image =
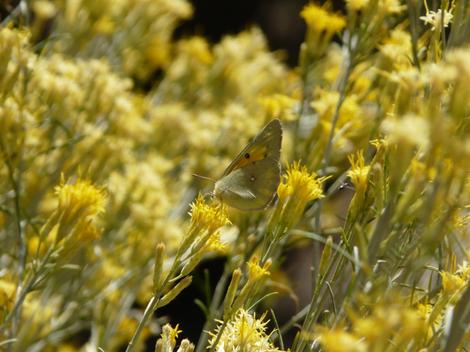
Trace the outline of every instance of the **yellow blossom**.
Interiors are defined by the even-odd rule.
[[[41,0],[33,2],[33,8],[35,15],[44,20],[45,19],[49,19],[53,17],[56,14],[57,10],[52,2],[44,1],[45,0]]]
[[[468,64],[470,57],[470,48],[466,47],[464,48],[460,48],[450,51],[448,56],[446,56],[446,61],[448,65],[447,71],[440,68],[441,75],[445,75],[448,70],[449,72],[447,79],[451,80],[455,79],[460,80],[466,80],[468,85],[468,80],[470,77],[470,68]]]
[[[1,278],[0,281],[0,319],[4,320],[3,319],[7,315],[13,304],[16,291],[16,285],[11,281],[5,278]]]
[[[276,118],[280,118],[289,121],[294,119],[295,115],[293,112],[293,108],[297,101],[297,100],[285,95],[279,94],[274,94],[274,95],[262,98],[260,102],[265,109],[267,118],[269,119]]]
[[[324,8],[312,3],[306,5],[301,12],[301,15],[307,23],[307,27],[317,32],[328,31],[326,32],[335,33],[341,31],[346,25],[346,21],[342,16],[332,13],[328,11]]]
[[[97,34],[111,34],[114,30],[115,32],[115,26],[116,26],[112,19],[110,17],[105,15],[106,16],[101,17],[98,21],[96,21],[92,27],[92,31]]]
[[[222,321],[214,332],[210,332],[209,348],[213,348],[218,352],[230,352],[234,351],[255,352],[281,352],[281,350],[275,348],[269,340],[269,335],[266,334],[266,329],[267,321],[264,321],[264,315],[257,319],[256,316],[251,314],[244,309],[240,309],[235,315],[233,319],[227,322],[216,345],[217,336],[222,326]]]
[[[338,329],[329,329],[321,326],[317,328],[317,336],[320,342],[325,349],[326,352],[363,352],[367,351],[367,344],[359,337],[351,333]]]
[[[397,118],[389,118],[384,121],[381,128],[387,133],[390,142],[399,144],[403,142],[420,148],[424,151],[426,150],[429,144],[430,128],[427,120],[420,116],[412,114],[408,114],[399,119]]]
[[[290,196],[292,191],[287,183],[281,182],[278,187],[277,191],[277,195],[279,199],[284,201],[285,200]]]
[[[264,267],[259,266],[258,262],[258,258],[255,256],[251,258],[251,260],[247,263],[248,269],[248,274],[249,280],[253,281],[254,282],[259,280],[265,277],[270,275],[269,268],[271,265],[271,261],[267,261],[263,266]]]
[[[424,334],[425,338],[431,338],[433,335],[435,330],[440,326],[442,319],[442,315],[434,316],[435,321],[430,321],[430,318],[433,314],[434,307],[430,304],[418,304],[416,307],[416,311],[419,317],[426,323],[425,328]]]
[[[195,201],[195,202],[191,204],[191,209],[190,213],[191,219],[191,227],[199,229],[201,231],[206,230],[211,233],[223,226],[229,224],[230,222],[228,218],[225,206],[222,204],[211,202],[213,203],[207,203],[202,195],[199,195]]]
[[[342,133],[335,133],[335,139],[338,140],[348,138],[352,138],[365,132],[367,129],[365,128],[367,121],[359,104],[358,97],[353,94],[349,94],[344,100],[340,109],[336,127]],[[313,109],[317,112],[318,116],[326,131],[331,130],[331,122],[336,111],[337,104],[339,99],[339,94],[337,91],[318,88],[315,91],[315,98],[310,104]]]
[[[186,55],[191,58],[203,64],[208,65],[214,60],[213,56],[210,50],[209,45],[205,38],[196,36],[189,39],[184,40],[178,43],[178,49],[180,53]]]
[[[407,341],[411,339],[419,339],[426,332],[428,327],[425,321],[418,310],[414,308],[407,308],[402,310],[401,314],[402,316],[401,321],[402,323],[401,330],[397,337],[399,339]]]
[[[226,244],[221,242],[220,236],[220,232],[216,231],[209,239],[206,247],[207,251],[211,251],[216,252],[222,254],[226,254],[228,250],[227,246]]]
[[[405,5],[404,7],[400,2],[400,0],[379,0],[378,2],[377,0],[378,6],[378,11],[385,14],[395,14],[399,13],[405,9]]]
[[[319,177],[313,172],[309,172],[305,166],[300,165],[300,162],[295,162],[289,166],[280,184],[279,183],[277,194],[279,198],[278,204],[274,212],[270,221],[270,227],[277,223],[281,223],[289,228],[295,225],[299,220],[307,203],[314,200],[319,199],[324,197],[323,192],[323,184],[328,177]]]
[[[390,35],[379,47],[380,52],[391,60],[392,60],[394,67],[410,67],[410,58],[412,50],[411,38],[410,33],[401,29],[396,29],[391,31]]]
[[[446,295],[452,296],[458,293],[467,283],[468,282],[458,275],[447,272],[441,272],[442,284],[443,293]]]
[[[313,172],[309,172],[305,166],[300,164],[300,162],[295,162],[289,166],[280,187],[282,189],[287,186],[288,192],[282,191],[279,197],[287,194],[295,198],[297,203],[304,204],[312,200],[324,198],[322,185],[327,178],[328,177],[319,177]]]
[[[366,165],[364,160],[363,151],[361,150],[355,155],[357,156],[351,155],[348,158],[352,168],[348,171],[348,175],[356,188],[361,189],[365,189],[367,185],[367,180],[370,168],[370,165]]]
[[[104,211],[105,194],[103,190],[98,188],[91,183],[91,181],[79,179],[73,184],[66,184],[63,178],[61,184],[55,188],[55,191],[59,201],[58,208],[60,211],[64,211],[72,213],[78,213],[82,216],[86,217],[90,216],[94,216]]]
[[[163,347],[162,351],[172,351],[176,344],[176,339],[178,336],[182,331],[177,329],[179,328],[179,327],[178,323],[173,329],[170,324],[167,324],[163,326],[162,331],[161,337],[162,343],[162,347]]]
[[[369,4],[369,0],[346,0],[346,3],[348,10],[353,11],[359,11],[361,10]]]

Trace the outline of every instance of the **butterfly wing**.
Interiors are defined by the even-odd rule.
[[[280,121],[277,119],[272,119],[263,129],[238,155],[226,169],[223,174],[223,177],[227,176],[235,170],[245,167],[253,162],[257,162],[267,158],[271,159],[277,163],[279,162],[282,137],[282,129]]]
[[[215,196],[228,205],[242,210],[260,210],[266,208],[272,200],[280,181],[280,166],[278,161],[271,158],[264,158],[264,159],[252,161],[251,163],[236,169],[216,182],[214,190]]]

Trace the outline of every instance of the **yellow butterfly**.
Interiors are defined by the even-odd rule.
[[[226,169],[220,179],[215,183],[213,195],[226,204],[232,207],[242,210],[261,210],[267,207],[272,201],[280,181],[280,152],[282,140],[282,127],[279,119],[274,119],[267,124],[262,130],[239,154]]]

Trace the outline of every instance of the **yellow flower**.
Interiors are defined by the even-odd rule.
[[[379,49],[382,54],[390,59],[395,67],[408,67],[411,65],[409,59],[411,55],[412,49],[411,36],[408,32],[398,28],[391,31],[390,35],[379,47]]]
[[[328,11],[324,8],[312,3],[305,6],[301,12],[301,15],[307,23],[307,27],[317,32],[325,31],[331,33],[335,33],[340,31],[346,26],[346,22],[343,16],[332,13]]]
[[[403,5],[401,5],[400,0],[379,0],[378,2],[377,0],[378,6],[378,11],[385,14],[395,14],[399,13],[407,7]]]
[[[190,213],[191,219],[191,228],[196,229],[196,227],[200,231],[206,230],[211,233],[223,226],[229,224],[230,222],[228,218],[225,206],[222,204],[212,202],[211,204],[206,203],[204,197],[201,195],[199,195],[194,203],[191,204],[191,209]]]
[[[317,336],[320,342],[327,352],[363,352],[367,351],[367,344],[363,341],[357,336],[351,333],[338,329],[328,329],[328,328],[319,326],[317,329]]]
[[[352,155],[348,157],[351,165],[351,169],[347,173],[355,187],[364,191],[367,186],[369,170],[370,170],[370,165],[366,165],[364,160],[363,151],[361,150],[357,152],[356,156]]]
[[[281,182],[278,187],[277,192],[278,197],[280,200],[281,201],[285,201],[291,194],[291,190],[288,184],[283,182]]]
[[[428,326],[418,310],[410,308],[402,309],[401,316],[402,316],[401,321],[401,330],[399,334],[397,334],[398,339],[407,340],[413,339],[417,339],[421,336],[424,335],[427,330]]]
[[[208,65],[212,63],[214,58],[210,50],[209,45],[205,38],[196,36],[182,41],[178,44],[178,49],[180,53],[185,55],[193,59],[197,62],[201,63],[205,65]]]
[[[328,177],[317,177],[316,173],[307,171],[306,166],[300,165],[300,162],[294,162],[288,169],[283,181],[289,190],[288,194],[291,196],[296,198],[296,202],[305,204],[310,201],[324,197],[323,190],[323,184]]]
[[[62,179],[61,184],[55,188],[55,192],[58,197],[59,202],[58,207],[59,211],[62,211],[70,213],[79,214],[84,217],[94,216],[104,211],[105,194],[103,190],[96,187],[88,180],[83,180],[79,178],[74,184],[66,184],[63,178]]]
[[[271,227],[279,222],[290,228],[298,222],[303,213],[305,207],[308,202],[324,197],[323,190],[323,184],[328,177],[319,177],[313,172],[309,172],[305,166],[301,166],[299,162],[294,162],[288,169],[281,182],[278,188],[278,192],[279,202],[273,215],[270,222]]]
[[[178,336],[182,331],[178,329],[179,325],[177,324],[173,329],[170,324],[167,324],[163,326],[162,331],[161,338],[160,338],[162,346],[162,351],[172,351],[176,344],[176,339]]]
[[[341,106],[336,127],[342,133],[336,133],[335,139],[338,140],[340,136],[350,138],[359,134],[365,130],[366,119],[358,101],[358,96],[351,94],[346,97]],[[315,98],[310,104],[313,109],[317,112],[318,116],[326,131],[331,130],[331,122],[336,111],[337,104],[339,99],[339,93],[336,91],[321,89],[315,89]]]
[[[41,0],[33,2],[33,8],[35,15],[39,18],[43,20],[52,18],[56,13],[57,11],[53,3],[47,1]]]
[[[384,346],[392,339],[397,344],[403,342],[409,343],[413,339],[419,339],[422,333],[426,332],[427,327],[426,323],[421,314],[418,310],[397,304],[391,304],[385,305],[382,303],[374,308],[370,316],[364,317],[352,317],[354,331],[356,336],[364,336],[369,347],[376,346]]]
[[[361,10],[369,4],[369,0],[346,0],[346,3],[348,10],[353,11],[359,11]]]
[[[220,325],[216,328],[214,332],[210,332],[209,348],[213,348],[218,352],[230,352],[234,351],[255,352],[279,352],[282,350],[275,348],[269,340],[269,335],[266,334],[266,325],[268,321],[264,321],[264,315],[257,319],[255,315],[252,315],[243,309],[240,309],[232,320],[227,323],[221,334],[220,338],[215,346],[216,341],[223,322],[219,321]]]
[[[447,295],[452,296],[458,293],[467,283],[468,282],[458,275],[447,272],[441,272],[442,284],[442,286],[443,294]]]
[[[206,250],[223,254],[227,253],[228,248],[226,244],[221,242],[220,236],[220,232],[216,231],[209,239],[207,245]]]
[[[1,278],[0,281],[0,319],[4,320],[2,319],[7,315],[13,304],[16,291],[16,285],[11,281],[5,278]]]
[[[294,106],[297,102],[297,100],[285,95],[279,94],[275,94],[270,96],[262,98],[260,102],[265,109],[266,113],[266,117],[269,119],[275,118],[279,118],[290,121],[294,119],[295,115],[293,109]]]
[[[440,326],[442,322],[442,314],[435,315],[434,312],[434,306],[430,304],[417,304],[416,311],[419,317],[426,323],[423,328],[425,329],[424,334],[427,340],[434,335],[434,331],[437,331]],[[429,319],[434,316],[434,321]]]
[[[420,116],[412,114],[404,115],[401,119],[395,118],[387,118],[382,124],[382,129],[388,136],[389,141],[393,143],[399,144],[403,142],[407,144],[419,147],[424,151],[428,148],[429,144],[430,129],[429,122],[424,118]]]
[[[62,179],[61,184],[55,187],[55,192],[58,199],[57,211],[50,215],[48,222],[42,227],[43,235],[48,237],[49,240],[53,240],[57,243],[61,243],[66,238],[68,239],[67,244],[68,250],[73,251],[87,242],[97,238],[101,233],[95,226],[96,216],[104,211],[105,194],[103,190],[95,186],[88,180],[83,180],[79,178],[74,184],[68,184]]]
[[[116,27],[115,23],[114,22],[109,16],[105,15],[95,22],[92,28],[93,32],[97,34],[111,34],[115,31]]]
[[[253,281],[257,281],[260,280],[265,277],[270,275],[269,268],[271,265],[271,261],[268,260],[263,266],[264,267],[260,267],[258,263],[259,262],[259,258],[255,256],[254,255],[248,263],[247,262],[248,270],[248,276],[249,280]]]

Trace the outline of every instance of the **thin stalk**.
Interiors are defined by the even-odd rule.
[[[180,259],[183,253],[179,249],[172,264],[172,265],[164,282],[162,286],[161,292],[154,294],[147,305],[141,320],[140,320],[134,333],[126,348],[125,352],[130,352],[134,351],[137,342],[144,328],[152,315],[156,310],[162,294],[172,278],[174,274],[180,263]]]
[[[298,140],[299,136],[300,126],[300,121],[302,118],[305,109],[306,93],[308,82],[308,74],[309,60],[307,60],[307,61],[302,69],[301,82],[302,85],[301,94],[300,104],[295,124],[295,130],[294,132],[295,140]],[[298,148],[293,148],[294,160],[297,159],[298,154],[297,149]]]
[[[3,328],[5,328],[15,316],[17,316],[19,312],[23,302],[27,295],[32,289],[37,282],[39,277],[42,273],[43,270],[48,262],[50,257],[54,250],[49,250],[46,254],[38,269],[33,276],[29,279],[27,281],[23,286],[23,288],[20,293],[12,309],[8,315],[3,323]]]
[[[129,352],[133,351],[138,340],[141,334],[143,329],[153,313],[154,313],[155,309],[158,304],[160,297],[157,297],[157,295],[153,295],[146,307],[144,314],[137,327],[125,351]]]
[[[333,283],[337,275],[336,275],[340,268],[341,260],[336,266],[336,261],[339,259],[344,259],[344,258],[339,251],[336,251],[332,259],[329,263],[326,272],[324,276],[317,278],[317,283],[315,286],[315,290],[312,296],[311,303],[307,306],[308,310],[305,315],[307,318],[304,322],[302,328],[303,330],[308,331],[318,317],[320,309],[318,309],[322,307],[322,303],[329,295],[328,291],[323,285],[327,280],[331,276],[333,268],[336,267],[331,279],[329,282]],[[301,335],[297,335],[292,347],[292,351],[302,351],[305,346],[305,340],[299,340]]]
[[[208,337],[208,332],[213,328],[214,324],[214,320],[220,313],[221,306],[223,298],[224,291],[232,266],[228,263],[225,268],[222,276],[217,284],[211,304],[209,311],[208,317],[206,321],[201,334],[196,348],[196,352],[202,352],[207,341]],[[261,242],[262,241],[257,241],[252,247],[252,248],[245,253],[244,257],[244,261],[251,257],[254,252]],[[225,328],[226,324],[227,323],[223,323],[219,329],[218,334],[221,334]],[[215,346],[219,340],[217,338],[215,344]]]
[[[231,266],[227,263],[225,267],[224,271],[216,286],[209,310],[208,315],[196,347],[196,352],[200,352],[204,351],[207,343],[208,337],[208,331],[212,330],[214,323],[214,319],[218,316],[220,308],[221,303],[225,292],[225,288],[231,271]]]
[[[220,327],[219,331],[218,332],[215,340],[210,350],[210,352],[216,351],[215,350],[215,349],[218,343],[219,342],[223,332],[227,324],[227,323],[225,320]]]
[[[343,103],[346,97],[346,89],[350,74],[351,74],[353,65],[352,62],[351,54],[348,50],[348,54],[346,66],[344,73],[339,83],[338,88],[339,96],[338,101],[336,105],[335,110],[332,121],[332,125],[330,131],[322,162],[322,165],[320,174],[324,177],[325,170],[329,163],[331,155],[334,136],[335,128],[339,118],[339,113]]]
[[[346,97],[346,89],[353,66],[352,59],[352,53],[350,49],[348,49],[348,53],[346,66],[343,74],[339,82],[338,88],[339,96],[338,101],[336,105],[335,110],[333,117],[330,131],[327,144],[322,161],[322,164],[320,172],[320,176],[325,176],[326,169],[330,161],[335,130],[339,117],[339,113],[343,103]],[[321,223],[320,216],[322,212],[322,207],[323,203],[322,199],[319,199],[317,211],[315,218],[315,232],[320,232],[321,228]]]
[[[408,18],[410,24],[409,28],[410,28],[411,39],[412,49],[413,63],[420,71],[420,62],[418,56],[418,45],[417,22],[417,18],[416,14],[417,10],[415,6],[415,2],[412,0],[407,0]]]

